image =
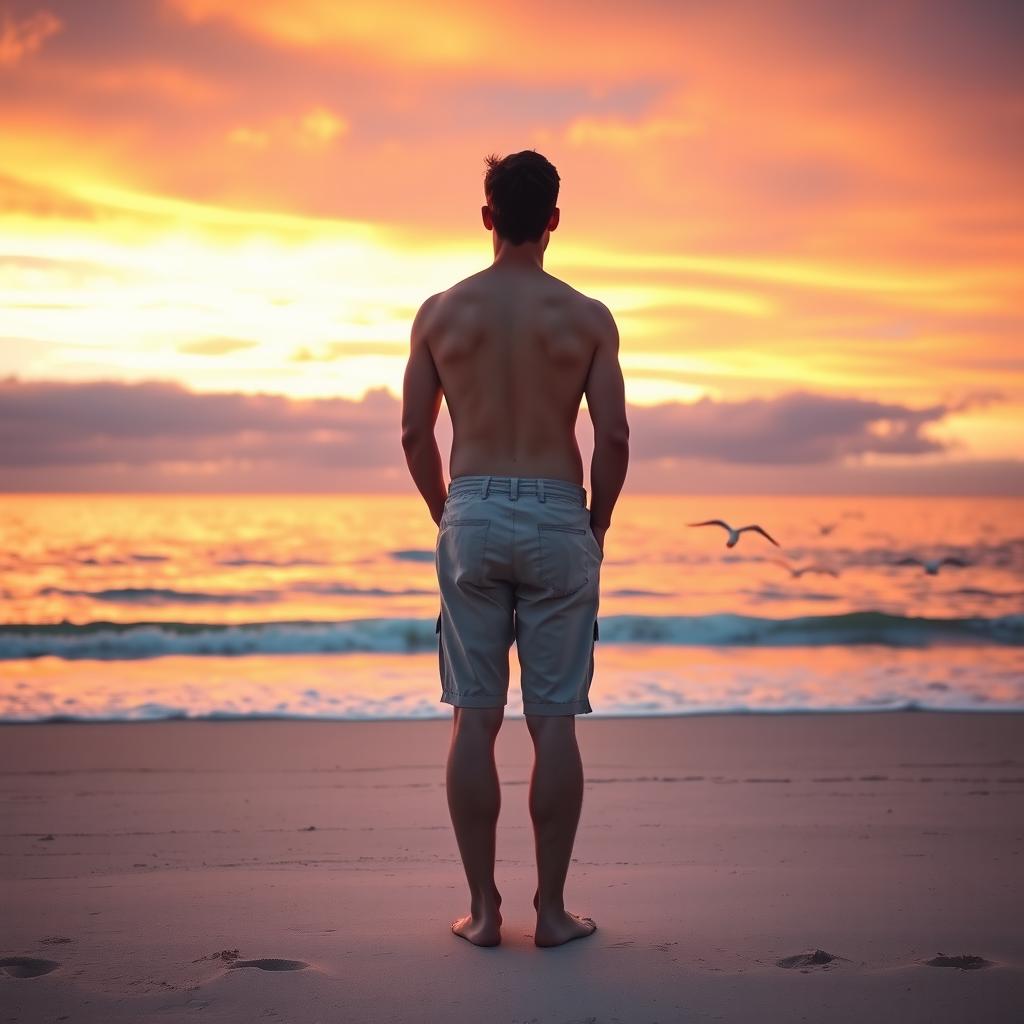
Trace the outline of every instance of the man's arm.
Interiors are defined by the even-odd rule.
[[[595,441],[591,470],[591,527],[603,550],[604,535],[611,522],[612,512],[625,480],[629,456],[629,428],[626,415],[624,381],[618,358],[619,340],[618,331],[612,315],[603,304],[594,300],[595,311],[598,327],[598,341],[585,386],[589,412],[593,424]]]
[[[404,377],[402,423],[402,443],[408,467],[413,480],[424,499],[435,523],[439,524],[447,494],[440,453],[434,432],[442,397],[441,383],[426,338],[426,325],[435,296],[423,303],[415,318],[411,332],[410,353]]]

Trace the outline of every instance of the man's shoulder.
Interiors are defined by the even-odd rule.
[[[611,314],[608,308],[602,301],[579,290],[561,279],[549,274],[548,279],[557,290],[558,294],[572,304],[574,309],[585,315],[589,315],[599,319],[610,318]]]
[[[431,295],[421,303],[418,315],[423,316],[436,315],[453,306],[470,298],[480,290],[480,274],[475,274],[456,282],[446,289]]]
[[[607,305],[598,298],[588,295],[562,282],[569,293],[568,298],[573,317],[576,322],[584,325],[596,335],[602,336],[613,334],[616,330],[614,319]]]
[[[469,310],[487,306],[489,301],[497,298],[496,283],[485,269],[458,281],[445,290],[435,293],[422,302],[416,319],[424,324],[444,322],[450,315],[462,316]],[[604,302],[577,289],[563,280],[545,272],[538,280],[535,300],[544,305],[552,304],[577,323],[584,323],[591,328],[602,333],[614,329],[614,318]]]

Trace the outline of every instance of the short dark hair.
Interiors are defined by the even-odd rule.
[[[503,157],[492,154],[486,158],[487,169],[484,181],[484,191],[498,235],[514,245],[540,240],[556,206],[560,180],[557,170],[545,157],[533,150],[526,150]]]

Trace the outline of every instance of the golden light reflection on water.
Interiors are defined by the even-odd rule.
[[[379,618],[429,618],[436,614],[437,595],[432,556],[436,530],[418,499],[400,496],[28,495],[6,497],[0,508],[0,621],[9,623],[166,621],[218,623]],[[1008,614],[1022,608],[1019,499],[958,499],[624,496],[608,539],[602,578],[602,615],[705,615],[728,613],[783,618],[864,610],[933,617]],[[710,518],[760,523],[780,541],[781,549],[750,533],[729,551],[724,531],[714,527],[691,529],[685,524]],[[919,567],[894,565],[903,557],[954,555],[972,564],[930,576]]]

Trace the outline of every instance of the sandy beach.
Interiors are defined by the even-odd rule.
[[[1024,934],[1020,926],[1024,846],[1024,716],[1011,714],[867,713],[726,716],[578,721],[589,779],[567,903],[598,921],[596,936],[552,951],[532,945],[532,841],[526,806],[530,749],[523,721],[507,721],[497,746],[505,798],[499,827],[498,876],[506,911],[503,946],[484,951],[449,934],[448,923],[467,909],[463,878],[447,816],[442,772],[449,722],[183,722],[9,726],[0,730],[4,926],[0,956],[3,1021],[416,1021],[664,1024],[671,1021],[1012,1021],[1024,1005]],[[970,970],[928,965],[938,955],[983,957],[991,965]],[[777,963],[819,949],[836,959],[786,969]]]

